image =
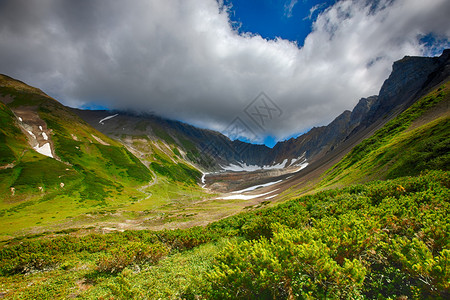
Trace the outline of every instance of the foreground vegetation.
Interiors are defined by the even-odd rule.
[[[65,231],[46,236],[31,236],[15,239],[5,243],[0,252],[0,292],[12,298],[29,299],[79,296],[86,299],[199,298],[261,299],[284,298],[394,298],[404,296],[411,298],[448,298],[450,294],[449,202],[450,196],[450,172],[431,171],[415,177],[406,177],[331,190],[299,198],[274,207],[240,214],[202,227],[171,231],[129,231],[106,234],[85,234],[81,231]]]

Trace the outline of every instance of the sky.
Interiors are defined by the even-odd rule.
[[[163,0],[104,1],[100,0],[0,0],[0,72],[40,88],[64,104],[72,107],[103,108],[151,113],[202,127],[220,131],[231,137],[272,146],[277,141],[298,135],[315,126],[326,125],[346,109],[351,110],[360,98],[378,94],[383,82],[390,74],[393,62],[407,55],[436,56],[450,46],[450,0],[334,0]]]

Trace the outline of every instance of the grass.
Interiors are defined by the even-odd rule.
[[[200,200],[206,195],[197,185],[201,174],[192,167],[186,164],[169,149],[171,158],[165,152],[153,147],[160,157],[155,158],[150,155],[142,159],[147,163],[146,159],[158,164],[159,178],[158,182],[152,187],[148,184],[156,181],[150,170],[121,144],[95,130],[68,109],[38,90],[2,75],[0,79],[0,95],[10,95],[13,101],[7,106],[0,102],[0,151],[2,164],[15,163],[12,168],[0,169],[0,216],[0,233],[3,239],[28,232],[38,232],[47,228],[58,229],[76,226],[95,224],[114,220],[117,216],[100,215],[95,213],[106,209],[117,211],[118,219],[135,218],[144,210],[157,209],[173,202],[180,205]],[[55,146],[55,154],[60,161],[36,153],[28,144],[27,139],[18,126],[18,122],[11,109],[22,108],[31,105],[36,106],[30,110],[46,123],[51,132],[50,137]],[[102,140],[105,144],[98,143],[94,135]],[[11,187],[15,187],[14,196]]]
[[[106,234],[88,234],[82,229],[19,237],[4,243],[0,250],[0,291],[12,299],[59,298],[79,297],[89,299],[151,299],[162,298],[209,299],[238,298],[271,298],[287,299],[292,297],[385,299],[389,297],[428,298],[444,298],[450,293],[448,263],[450,258],[448,221],[450,184],[448,172],[433,171],[414,177],[404,177],[387,181],[379,181],[326,191],[292,200],[274,207],[239,214],[203,227],[169,231],[129,231]],[[115,211],[103,211],[104,216]]]

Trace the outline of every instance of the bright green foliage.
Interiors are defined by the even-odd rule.
[[[113,273],[117,273],[129,266],[135,264],[137,265],[145,263],[154,263],[163,257],[167,255],[168,251],[167,247],[159,243],[151,244],[146,244],[139,242],[134,242],[127,244],[118,246],[108,250],[108,252],[97,261],[97,272]]]
[[[274,207],[242,213],[202,227],[170,231],[132,231],[76,236],[67,231],[53,237],[37,236],[14,240],[0,249],[0,280],[10,285],[18,285],[14,278],[19,278],[25,282],[15,295],[39,295],[67,297],[72,290],[67,282],[89,281],[92,286],[88,291],[80,293],[90,299],[105,297],[138,299],[143,298],[162,298],[211,299],[236,298],[240,299],[339,298],[394,299],[403,295],[412,299],[449,298],[450,219],[450,172],[432,171],[419,176],[380,181],[321,192],[284,203]],[[30,276],[52,278],[30,287],[25,284]],[[192,253],[206,248],[215,250],[204,254],[208,258],[206,263]],[[212,245],[223,238],[233,238],[232,242],[219,248]],[[56,281],[55,275],[64,276],[65,281]]]
[[[217,258],[217,265],[214,271],[210,274],[210,278],[213,283],[210,293],[211,298],[226,299],[234,299],[239,298],[250,299],[267,299],[306,298],[314,296],[314,298],[340,298],[359,297],[366,271],[363,265],[356,259],[351,260],[345,259],[342,267],[332,258],[330,249],[320,241],[315,241],[312,237],[303,231],[284,228],[280,226],[275,226],[274,236],[270,241],[264,238],[253,242],[244,242],[238,245],[232,244],[225,248]]]
[[[5,165],[14,162],[18,157],[26,144],[25,136],[23,136],[19,128],[14,125],[15,119],[14,115],[10,109],[0,102],[0,165]]]
[[[250,240],[240,245],[230,245],[218,258],[215,270],[212,274],[213,288],[208,295],[220,298],[250,298],[259,291],[261,298],[287,298],[291,296],[307,298],[310,292],[313,297],[339,298],[363,296],[369,298],[403,296],[424,298],[448,295],[449,270],[448,263],[449,244],[450,182],[449,173],[435,171],[422,176],[401,178],[391,181],[381,181],[335,190],[324,191],[279,205],[275,207],[236,216],[211,224],[210,229],[246,237]],[[314,256],[308,261],[307,253]],[[352,266],[347,272],[345,266]],[[259,281],[264,274],[265,281]],[[338,276],[344,276],[347,282]]]
[[[181,182],[186,183],[190,185],[197,185],[197,183],[200,179],[202,175],[201,172],[191,166],[181,162],[175,163],[168,159],[164,158],[160,155],[155,154],[154,157],[157,161],[150,163],[150,168],[160,175],[166,177],[173,182]]]

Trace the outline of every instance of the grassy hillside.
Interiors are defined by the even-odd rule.
[[[202,174],[191,166],[180,162],[173,162],[164,152],[153,158],[150,168],[146,166],[122,144],[104,135],[90,126],[71,111],[39,90],[3,75],[0,78],[0,96],[6,104],[0,101],[0,197],[1,235],[20,234],[20,230],[32,231],[41,228],[65,228],[114,219],[114,213],[117,220],[135,217],[135,212],[140,212],[170,203],[170,199],[199,199],[204,193],[198,185]],[[37,127],[37,123],[48,128],[47,134],[54,150],[55,159],[43,155],[35,151],[30,145],[25,132]],[[111,212],[104,215],[105,210]]]
[[[450,250],[449,246],[450,176],[448,172],[434,171],[414,177],[405,177],[326,191],[287,202],[276,207],[240,214],[203,227],[171,231],[129,231],[106,234],[87,234],[82,230],[62,231],[51,234],[23,237],[5,243],[0,250],[0,292],[13,299],[59,298],[80,297],[84,299],[141,299],[145,298],[224,299],[288,299],[297,298],[314,299],[363,298],[394,299],[405,296],[409,299],[448,298],[450,291]]]
[[[376,179],[389,179],[409,175],[416,175],[425,170],[448,170],[450,165],[450,83],[447,83],[423,97],[408,109],[389,122],[372,136],[358,145],[337,164],[327,171],[320,185],[325,186],[339,186]]]

